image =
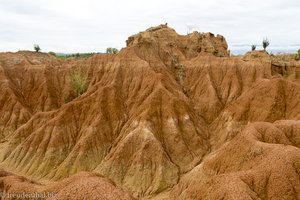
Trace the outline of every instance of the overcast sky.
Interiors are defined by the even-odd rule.
[[[202,0],[126,0],[108,0],[104,1],[96,0],[0,0],[0,51],[33,50],[33,44],[39,44],[42,51],[67,52],[104,52],[107,47],[121,48],[125,46],[125,40],[131,35],[155,25],[166,23],[180,34],[186,34],[190,29],[195,29],[201,32],[211,32],[225,36],[230,48],[241,48],[240,45],[260,44],[264,37],[268,37],[271,41],[270,47],[296,48],[300,47],[300,0],[253,0],[249,1],[239,0]]]

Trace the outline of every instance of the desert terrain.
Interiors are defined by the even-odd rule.
[[[56,197],[47,199],[73,200],[90,199],[117,200],[145,199],[154,200],[266,200],[300,200],[300,61],[291,56],[278,56],[256,50],[240,56],[231,56],[225,38],[221,35],[195,32],[185,35],[180,35],[174,30],[166,25],[160,25],[131,36],[126,41],[127,46],[115,54],[97,54],[89,58],[74,58],[62,59],[50,54],[27,51],[21,51],[14,53],[0,53],[0,193],[54,193]],[[74,73],[86,81],[87,86],[81,93],[75,92],[70,81]]]

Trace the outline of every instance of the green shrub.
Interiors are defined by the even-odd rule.
[[[56,56],[56,53],[51,51],[47,53],[51,55],[53,56]]]
[[[72,91],[72,93],[74,97],[75,98],[79,96],[85,92],[87,90],[88,84],[87,78],[83,76],[80,72],[75,71],[70,74],[70,84]]]
[[[252,45],[251,48],[253,52],[256,48],[256,45]]]
[[[269,38],[264,38],[262,44],[262,45],[264,49],[265,52],[267,50],[265,49],[269,46],[270,42],[268,39]]]
[[[34,49],[36,52],[40,52],[41,49],[39,45],[37,44],[34,45]]]
[[[300,48],[297,52],[298,54],[296,56],[296,60],[300,60]]]
[[[106,49],[106,53],[110,54],[114,54],[118,53],[118,49],[110,47],[109,47]]]

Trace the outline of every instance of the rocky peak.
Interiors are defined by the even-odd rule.
[[[145,46],[159,49],[160,50],[166,51],[175,55],[182,59],[190,59],[196,57],[201,53],[206,53],[214,55],[218,57],[227,57],[229,56],[227,43],[224,37],[220,35],[215,36],[214,34],[209,32],[207,33],[194,32],[186,35],[180,35],[173,29],[167,26],[167,24],[161,24],[161,25],[149,28],[147,30],[134,35],[130,36],[126,42],[127,47],[145,47]]]

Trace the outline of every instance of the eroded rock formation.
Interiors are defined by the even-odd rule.
[[[106,197],[98,196],[98,199],[130,199],[134,198],[157,199],[300,199],[300,122],[300,102],[299,61],[291,60],[281,60],[264,52],[254,51],[242,57],[229,57],[226,40],[220,35],[196,32],[186,35],[179,35],[165,24],[129,37],[125,48],[115,55],[103,54],[94,56],[88,59],[60,59],[47,54],[28,52],[0,53],[0,166],[7,171],[27,177],[26,181],[21,181],[19,176],[6,173],[2,176],[2,191],[7,192],[5,188],[8,184],[16,191],[26,192],[28,187],[33,184],[29,191],[42,191],[46,188],[65,195],[61,199],[76,199],[73,193],[75,187],[82,188],[82,193],[88,193],[88,185],[95,185],[94,192],[98,194],[105,190],[113,196]],[[85,93],[75,98],[71,95],[70,76],[75,70],[88,80],[88,87]]]

